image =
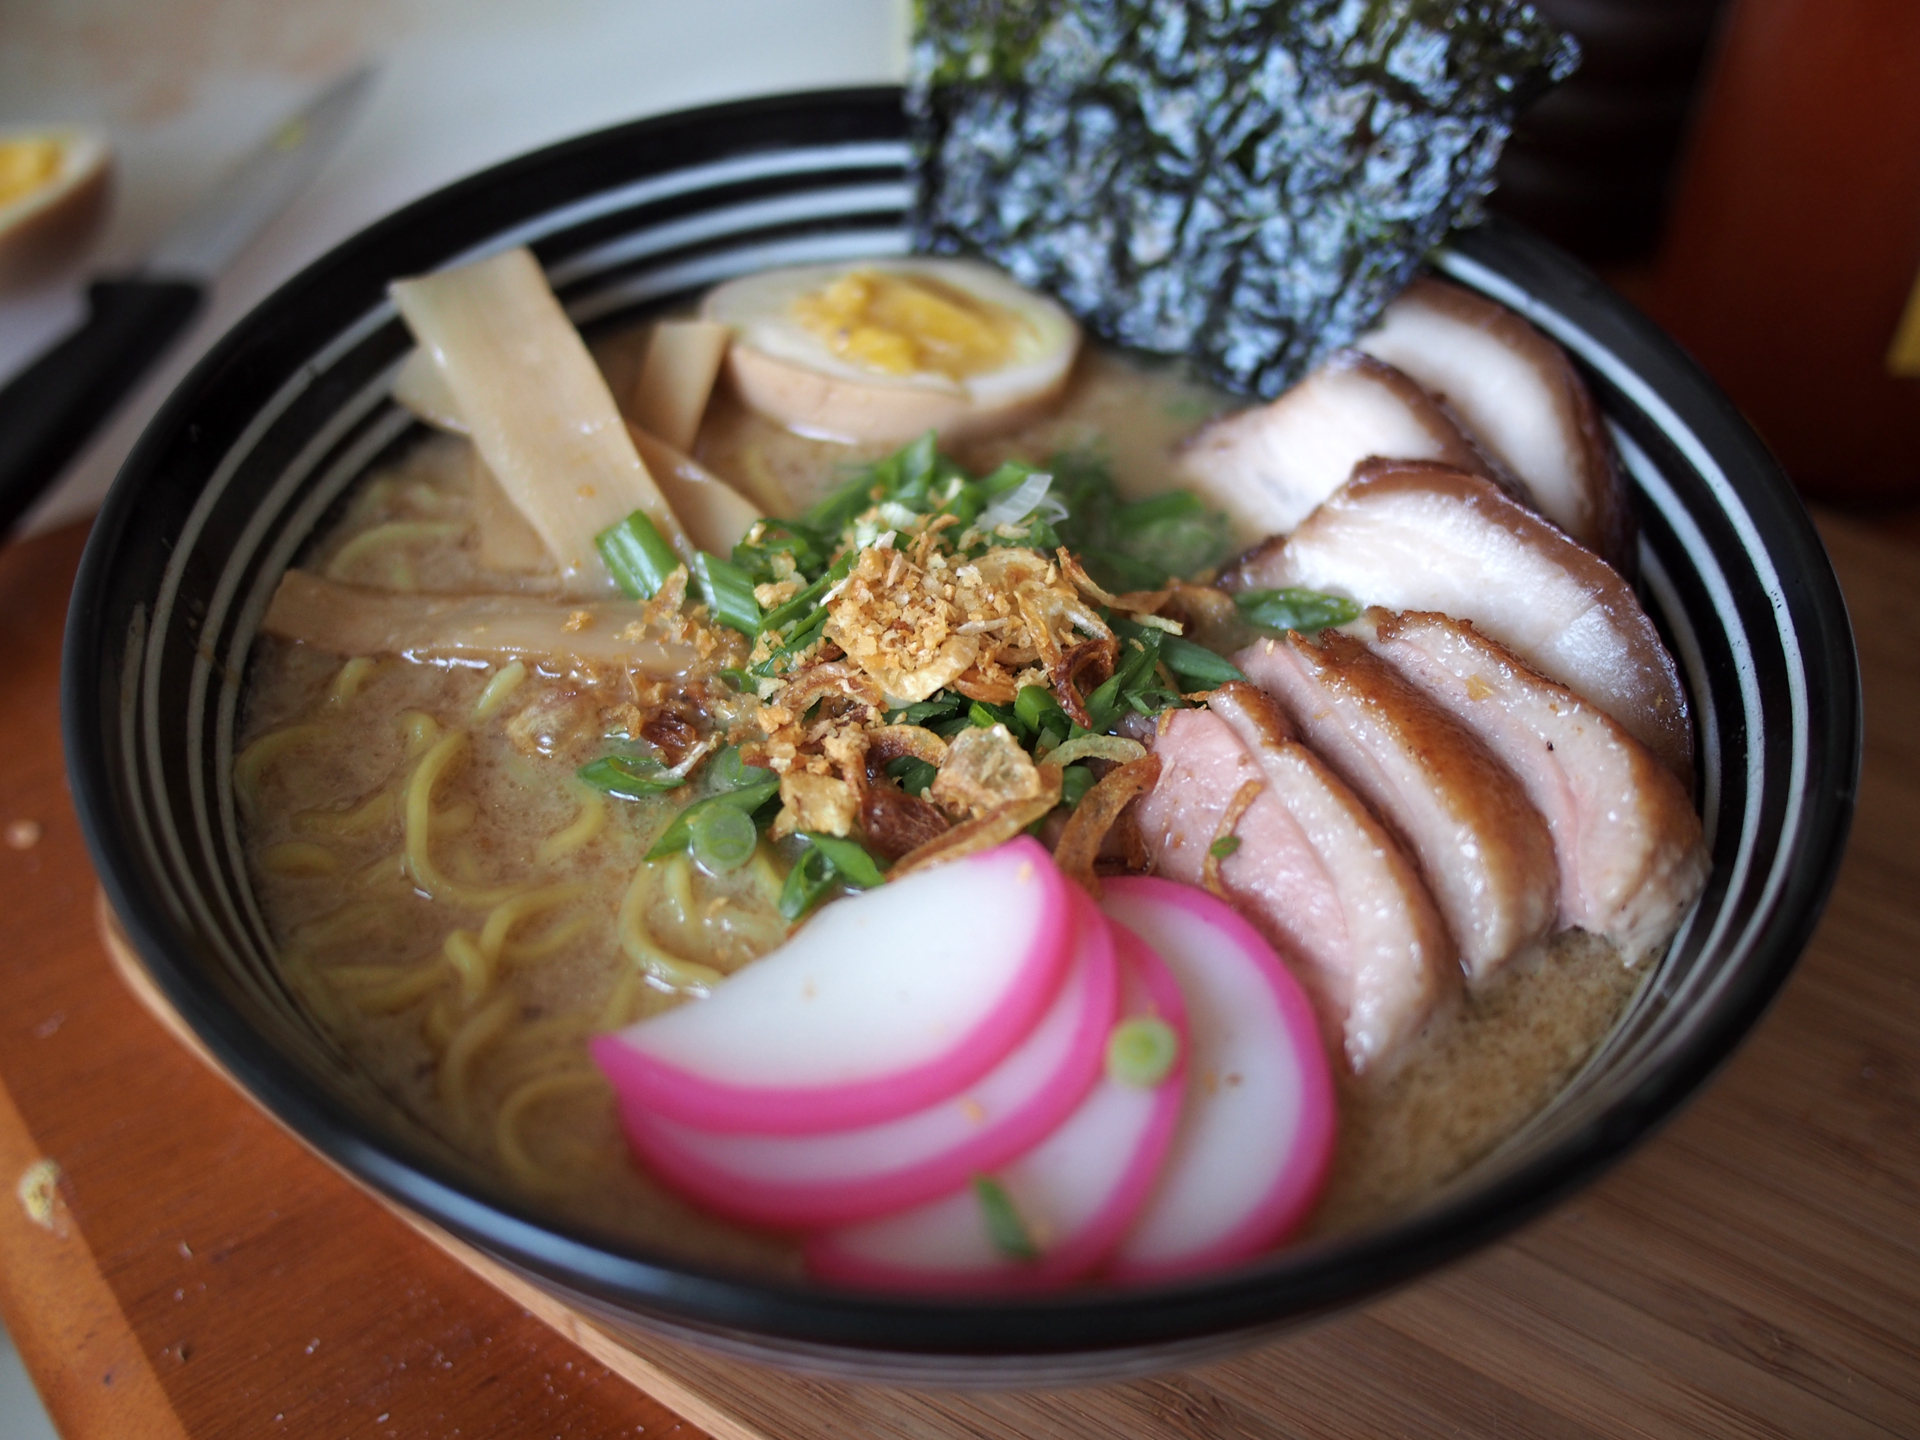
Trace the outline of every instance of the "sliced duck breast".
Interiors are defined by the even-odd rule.
[[[1614,450],[1588,388],[1564,350],[1509,308],[1458,286],[1432,278],[1416,279],[1383,313],[1379,326],[1356,340],[1355,347],[1403,371],[1448,408],[1475,441],[1525,485],[1537,509],[1563,531],[1625,572],[1631,567],[1635,526]]]
[[[1478,476],[1436,465],[1370,461],[1287,539],[1271,541],[1248,556],[1222,581],[1227,589],[1303,588],[1332,592],[1397,611],[1431,611],[1470,621],[1481,634],[1500,642],[1526,664],[1601,709],[1656,755],[1691,790],[1693,730],[1675,663],[1629,585],[1601,560]]]
[[[1138,802],[1140,827],[1158,874],[1189,885],[1207,885],[1209,848],[1225,834],[1239,843],[1216,863],[1215,878],[1225,895],[1283,956],[1311,995],[1332,1048],[1343,1050],[1355,1072],[1390,1064],[1402,1045],[1418,1032],[1457,973],[1454,947],[1414,866],[1362,802],[1294,739],[1283,715],[1255,687],[1236,684],[1213,694],[1208,708],[1171,712],[1153,747],[1163,766],[1156,788]]]
[[[1489,463],[1450,416],[1414,381],[1391,366],[1354,350],[1337,352],[1303,380],[1266,405],[1230,414],[1208,424],[1185,444],[1176,459],[1176,480],[1228,514],[1247,538],[1288,533],[1349,477],[1357,463],[1375,455],[1430,460],[1475,473],[1486,472]]]
[[[1412,851],[1453,937],[1470,983],[1477,985],[1550,933],[1557,911],[1558,876],[1550,833],[1518,782],[1473,734],[1353,637],[1328,631],[1318,647],[1294,633],[1246,648],[1234,661],[1255,683],[1275,696],[1311,748],[1383,818]]]
[[[1700,820],[1675,778],[1615,722],[1567,689],[1537,674],[1502,646],[1478,634],[1471,625],[1433,613],[1393,614],[1375,608],[1350,629],[1365,636],[1370,647],[1480,737],[1519,780],[1552,833],[1560,880],[1559,923],[1603,936],[1633,965],[1665,942],[1702,889],[1709,867]]]
[[[1357,1072],[1389,1062],[1421,1028],[1441,998],[1458,982],[1457,951],[1416,866],[1359,797],[1300,742],[1277,702],[1254,686],[1235,682],[1211,693],[1207,708],[1226,723],[1260,768],[1272,804],[1284,809],[1319,862],[1320,877],[1332,890],[1342,924],[1339,929],[1308,927],[1284,876],[1266,864],[1265,852],[1242,846],[1222,867],[1222,879],[1234,900],[1258,893],[1263,902],[1254,918],[1281,917],[1263,928],[1282,953],[1300,953],[1310,992],[1324,988],[1319,976],[1337,977],[1349,1001],[1338,1021],[1349,1062]]]

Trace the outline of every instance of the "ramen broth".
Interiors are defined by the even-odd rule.
[[[715,677],[683,693],[624,671],[341,657],[263,637],[253,654],[235,779],[255,887],[289,977],[312,1009],[400,1105],[553,1212],[640,1243],[727,1264],[792,1272],[799,1262],[786,1240],[708,1219],[652,1181],[629,1159],[607,1087],[587,1058],[586,1039],[677,1002],[777,945],[787,930],[774,905],[785,864],[770,845],[733,875],[707,876],[689,857],[643,865],[650,843],[687,797],[618,800],[582,785],[574,771],[603,752],[607,733],[644,730],[670,760],[750,729],[754,705]],[[1435,1018],[1391,1075],[1341,1073],[1339,1153],[1312,1230],[1336,1233],[1400,1211],[1483,1157],[1563,1087],[1615,1021],[1641,978],[1602,941],[1567,931],[1541,956]],[[492,502],[467,441],[434,434],[362,481],[302,565],[335,579],[392,589],[452,592],[551,588],[542,576],[488,568],[476,539],[476,508]],[[976,470],[1014,454],[1037,462],[1066,445],[1095,445],[1111,458],[1121,492],[1134,497],[1163,486],[1172,446],[1226,400],[1170,375],[1089,353],[1056,415],[1013,436],[955,449]],[[842,478],[848,465],[890,451],[803,439],[751,414],[721,392],[709,410],[695,453],[767,509],[803,506]],[[637,332],[600,343],[595,353],[620,394],[644,337]],[[431,900],[416,887],[407,851],[421,847],[445,883]]]

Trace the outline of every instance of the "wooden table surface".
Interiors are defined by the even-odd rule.
[[[1825,921],[1780,1001],[1705,1094],[1610,1176],[1515,1236],[1397,1294],[1226,1364],[1122,1387],[967,1403],[961,1434],[1113,1434],[1118,1414],[1151,1417],[1141,1433],[1186,1436],[1920,1436],[1920,845],[1920,547],[1829,516],[1822,521],[1858,627],[1867,693],[1867,760],[1854,839]],[[75,1440],[274,1435],[480,1437],[701,1433],[563,1340],[313,1159],[176,1045],[119,984],[96,938],[93,879],[64,784],[56,715],[59,629],[82,534],[69,529],[0,552],[0,1309],[62,1432]],[[843,1434],[932,1434],[912,1418],[943,1410],[932,1397],[849,1415]],[[715,1366],[708,1384],[752,1388],[752,1371]]]

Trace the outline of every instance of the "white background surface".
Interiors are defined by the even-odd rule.
[[[460,176],[528,149],[638,116],[758,93],[894,81],[905,75],[906,0],[0,0],[0,127],[58,121],[100,125],[110,131],[119,159],[114,209],[97,247],[58,280],[26,293],[0,295],[0,382],[82,316],[81,286],[89,273],[133,265],[192,200],[325,81],[365,57],[381,65],[371,98],[342,146],[309,189],[256,239],[221,279],[195,327],[104,427],[26,524],[32,531],[94,510],[146,420],[198,355],[280,281],[372,220]]]

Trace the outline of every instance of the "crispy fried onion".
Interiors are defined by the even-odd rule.
[[[945,760],[949,743],[930,730],[916,725],[898,724],[872,728],[865,733],[869,757],[882,763],[909,756],[922,760],[937,767]]]
[[[910,554],[887,546],[869,546],[828,606],[827,637],[880,686],[891,705],[921,701],[945,686],[976,700],[1011,703],[1026,672],[1038,666],[1070,714],[1085,720],[1080,688],[1105,680],[1118,656],[1117,640],[1102,618],[1043,554],[1015,547],[996,548],[973,560],[944,553],[932,531],[916,537]]]
[[[1049,766],[1038,771],[1043,791],[1030,799],[1010,801],[993,810],[954,826],[943,834],[920,845],[903,856],[889,874],[892,880],[916,870],[973,854],[1006,843],[1053,809],[1060,799],[1060,771]]]
[[[1045,765],[1063,766],[1077,761],[1092,758],[1107,760],[1122,764],[1138,759],[1148,753],[1146,747],[1138,741],[1117,735],[1086,735],[1067,740],[1047,753],[1041,763]]]
[[[1097,900],[1102,893],[1094,865],[1106,836],[1129,804],[1156,783],[1162,766],[1158,756],[1147,754],[1124,763],[1108,773],[1087,792],[1067,822],[1054,851],[1054,859],[1063,874],[1077,881]],[[1047,765],[1042,772],[1058,773],[1057,767]]]
[[[780,778],[781,809],[775,819],[771,833],[773,839],[778,840],[801,830],[817,832],[843,837],[849,834],[860,811],[860,798],[853,787],[844,779],[791,770]]]
[[[988,727],[974,727],[959,732],[948,744],[946,756],[928,793],[928,798],[956,818],[967,817],[977,818],[1010,805],[1034,799],[1050,787],[1057,796],[1061,780],[1044,781],[1026,751],[1003,724]]]
[[[1061,546],[1057,553],[1062,572],[1081,592],[1102,606],[1143,617],[1155,615],[1167,601],[1173,591],[1172,587],[1149,591],[1128,592],[1116,595],[1108,592],[1094,581],[1078,560]],[[1172,633],[1181,633],[1177,627]]]
[[[910,795],[891,783],[875,778],[860,791],[860,823],[869,847],[891,860],[897,860],[943,835],[951,828],[949,820],[937,807],[919,796]]]
[[[1202,870],[1202,883],[1208,891],[1223,900],[1229,899],[1220,875],[1221,857],[1217,849],[1221,841],[1231,836],[1241,818],[1265,787],[1265,782],[1257,778],[1248,780],[1239,789],[1223,812],[1207,851]]]
[[[777,704],[796,720],[802,718],[816,700],[831,696],[843,696],[865,706],[877,714],[884,710],[886,698],[880,687],[870,675],[842,660],[815,663],[796,673],[777,695]]]

